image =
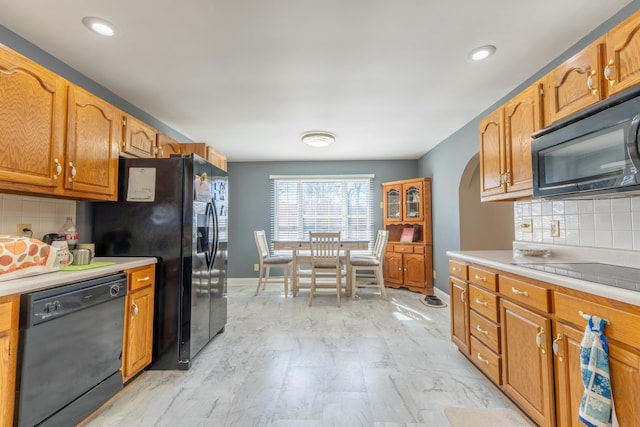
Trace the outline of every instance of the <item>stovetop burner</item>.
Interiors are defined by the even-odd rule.
[[[513,263],[519,266],[560,275],[597,283],[629,290],[640,291],[640,269],[612,265],[599,263]]]

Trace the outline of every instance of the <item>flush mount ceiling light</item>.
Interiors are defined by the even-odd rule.
[[[117,36],[118,32],[115,26],[109,22],[105,20],[100,18],[87,16],[82,19],[82,23],[91,31],[95,33],[103,36],[110,37]]]
[[[473,49],[466,57],[466,59],[473,62],[482,60],[487,58],[492,55],[496,52],[496,47],[492,45],[486,45]]]
[[[302,142],[311,147],[316,147],[316,148],[328,146],[335,142],[335,135],[329,132],[323,131],[310,131],[302,134]]]

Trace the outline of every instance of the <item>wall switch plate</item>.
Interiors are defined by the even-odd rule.
[[[259,271],[259,264],[254,264],[254,271]]]
[[[560,237],[560,221],[558,220],[552,220],[550,226],[550,232],[552,237]]]
[[[433,270],[433,278],[435,281],[436,277],[436,270]]]
[[[532,218],[522,218],[522,221],[520,225],[521,232],[532,233]]]
[[[31,224],[25,223],[27,224],[17,224],[16,228],[17,234],[15,235],[20,236],[27,235],[27,237],[30,233],[22,230],[27,229],[32,232],[32,228]]]

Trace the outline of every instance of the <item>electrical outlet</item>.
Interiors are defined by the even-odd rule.
[[[532,233],[532,218],[522,218],[522,221],[520,225],[521,232]]]
[[[17,224],[16,228],[17,232],[16,236],[23,236],[24,234],[23,230],[26,229],[32,230],[31,226],[32,225],[27,223],[25,224]]]
[[[436,277],[436,270],[433,270],[433,278],[435,281]]]
[[[552,237],[560,237],[560,221],[558,220],[552,220],[550,226],[550,232]]]
[[[259,264],[254,264],[254,271],[257,271],[255,272],[259,271]]]

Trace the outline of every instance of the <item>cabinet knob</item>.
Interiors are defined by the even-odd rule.
[[[536,335],[536,344],[543,354],[547,352],[546,351],[543,345],[542,337],[545,333],[545,331],[544,327],[540,327],[540,329],[538,333]]]
[[[59,177],[62,171],[62,166],[57,158],[54,159],[55,171],[56,172],[53,176],[53,178],[57,180]]]
[[[594,85],[594,77],[597,73],[595,69],[592,69],[590,73],[587,78],[586,83],[588,87],[592,94],[593,95],[597,95],[598,91],[598,90]]]
[[[512,293],[516,294],[517,295],[521,295],[526,297],[530,296],[529,295],[527,291],[521,291],[515,287],[512,287]]]
[[[474,277],[477,281],[478,280],[485,282],[487,281],[486,277],[478,275],[477,273]]]
[[[71,169],[70,173],[70,177],[68,178],[69,182],[73,182],[74,179],[76,175],[77,171],[75,167],[72,162],[69,162],[68,165]]]
[[[460,298],[463,304],[466,305],[466,290],[463,290],[460,295]]]
[[[607,65],[604,70],[604,77],[607,82],[609,82],[609,85],[612,86],[615,84],[615,80],[616,79],[612,78],[612,73],[613,75],[611,68],[615,66],[615,63],[613,59],[610,59]]]
[[[138,304],[132,303],[132,317],[134,317],[138,314],[139,310],[139,309],[137,305]]]
[[[488,335],[488,330],[483,330],[480,325],[477,325],[476,328],[477,331],[486,335],[487,337]]]
[[[489,364],[489,360],[488,359],[484,359],[481,354],[482,353],[477,353],[477,359],[483,363],[487,364],[487,365]]]
[[[475,299],[475,303],[479,305],[481,305],[485,307],[488,307],[488,303],[485,301],[480,300],[478,297]]]
[[[559,355],[559,342],[562,338],[562,334],[558,333],[557,336],[557,338],[553,341],[552,348],[553,353],[557,356],[558,356],[558,360],[561,364],[563,361],[563,357]]]

